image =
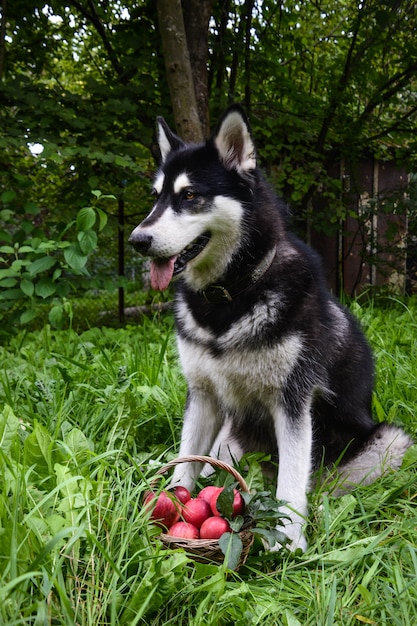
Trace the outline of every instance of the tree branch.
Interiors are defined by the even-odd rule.
[[[112,66],[119,78],[123,75],[123,68],[119,62],[118,58],[111,44],[107,34],[106,29],[98,14],[93,0],[87,0],[91,11],[90,13],[78,0],[69,0],[69,4],[76,8],[93,26],[102,40]]]
[[[356,24],[345,61],[343,71],[339,78],[339,80],[334,92],[330,100],[327,114],[324,119],[316,142],[315,149],[318,153],[322,153],[330,127],[335,115],[341,98],[341,94],[345,91],[354,66],[353,59],[354,51],[357,41],[363,14],[361,9],[357,17]],[[356,60],[359,55],[355,55]]]
[[[413,135],[413,129],[404,127],[404,122],[415,114],[417,113],[417,104],[404,115],[397,121],[390,126],[386,127],[380,132],[370,136],[367,138],[369,142],[373,142],[381,139],[385,137],[391,133],[395,131],[403,132],[407,132]]]
[[[358,124],[360,124],[367,120],[369,117],[380,104],[387,101],[400,91],[400,89],[409,83],[410,78],[416,75],[417,69],[417,64],[412,64],[401,72],[398,72],[384,83],[379,89],[377,93],[371,98],[358,119]]]

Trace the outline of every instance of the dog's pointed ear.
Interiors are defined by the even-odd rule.
[[[256,168],[256,153],[254,144],[252,139],[248,120],[242,108],[238,105],[232,105],[226,112],[220,122],[217,130],[214,135],[214,141],[224,166],[228,169],[235,169],[240,172],[247,172]]]
[[[166,122],[163,117],[157,117],[157,131],[158,143],[161,154],[162,159],[162,163],[165,161],[169,153],[173,150],[175,150],[185,146],[184,142],[176,135],[173,133]]]

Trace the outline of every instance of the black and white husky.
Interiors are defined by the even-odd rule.
[[[294,549],[307,547],[302,528],[307,512],[307,495],[312,471],[323,462],[330,466],[343,455],[339,470],[345,482],[356,483],[372,482],[387,467],[398,467],[411,440],[401,429],[386,423],[376,424],[372,418],[373,362],[370,349],[355,319],[327,292],[317,255],[287,230],[285,206],[274,194],[257,167],[255,149],[245,112],[236,104],[227,110],[212,138],[204,144],[187,145],[171,131],[164,120],[158,117],[158,138],[162,161],[154,183],[155,204],[149,216],[133,230],[129,240],[140,253],[151,257],[151,285],[162,291],[177,276],[175,310],[179,355],[189,385],[179,455],[212,454],[226,461],[240,458],[246,451],[265,451],[278,458],[277,497],[287,502],[290,521],[285,529]],[[192,489],[201,468],[194,462],[176,467],[173,481]]]

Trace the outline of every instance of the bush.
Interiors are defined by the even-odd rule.
[[[75,219],[69,223],[58,225],[47,216],[43,210],[30,201],[20,206],[15,191],[4,191],[0,198],[3,207],[0,211],[0,317],[2,332],[10,332],[15,328],[33,321],[44,309],[46,303],[49,307],[49,322],[56,328],[62,327],[65,318],[71,316],[71,308],[67,300],[68,295],[78,288],[80,280],[89,275],[86,266],[88,258],[97,249],[97,233],[103,230],[107,222],[107,214],[96,205],[100,200],[114,196],[103,196],[99,190],[93,190],[93,203],[80,209]]]

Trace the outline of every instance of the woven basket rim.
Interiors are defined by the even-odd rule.
[[[249,493],[249,487],[245,480],[238,470],[233,467],[229,464],[216,458],[204,455],[185,455],[187,456],[177,457],[164,465],[156,471],[155,478],[150,481],[150,487],[153,487],[161,476],[169,471],[179,464],[191,462],[199,462],[204,464],[207,463],[219,469],[223,469],[232,475],[239,484],[243,491]]]

